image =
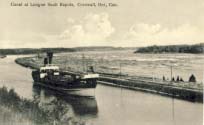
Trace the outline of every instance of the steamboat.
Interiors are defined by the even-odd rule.
[[[94,96],[94,92],[97,85],[97,79],[99,78],[99,74],[95,73],[94,72],[93,66],[89,66],[87,71],[85,72],[78,73],[69,71],[66,71],[59,68],[59,66],[55,65],[52,64],[52,60],[53,54],[52,52],[48,52],[46,58],[44,58],[44,66],[39,67],[39,68],[32,71],[32,75],[34,82],[35,85],[40,85],[47,88],[56,90],[57,91],[62,91],[72,95],[84,96],[88,96],[92,97]]]

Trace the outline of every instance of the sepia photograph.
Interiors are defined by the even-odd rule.
[[[204,0],[8,0],[0,0],[0,13],[1,17],[0,22],[0,125],[203,125],[203,94],[204,72]]]

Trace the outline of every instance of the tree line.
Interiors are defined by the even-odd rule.
[[[191,53],[195,54],[204,53],[204,43],[199,43],[201,44],[189,45],[175,45],[159,46],[155,45],[146,47],[141,47],[136,50],[135,53]]]
[[[119,47],[103,46],[88,46],[86,47],[82,47],[66,48],[23,48],[7,49],[0,49],[0,55],[9,55],[26,54],[30,54],[43,53],[51,51],[51,52],[55,53],[68,52],[85,51],[104,51],[119,50],[123,50],[136,49],[132,47]]]
[[[5,55],[10,55],[25,54],[31,54],[42,53],[46,52],[51,51],[55,53],[66,52],[75,52],[76,50],[72,48],[41,48],[39,49],[35,48],[37,49],[31,48],[20,48],[16,49],[0,49],[0,54]]]

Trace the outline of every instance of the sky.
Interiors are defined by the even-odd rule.
[[[80,3],[115,3],[119,6],[113,7],[35,7],[18,7],[10,6],[11,0],[0,0],[0,48],[32,48],[55,47],[67,47],[90,46],[105,46],[128,47],[133,47],[153,45],[193,44],[202,43],[204,42],[204,0],[13,0],[14,2],[43,3],[51,2],[64,3],[69,3],[71,2],[75,4]]]

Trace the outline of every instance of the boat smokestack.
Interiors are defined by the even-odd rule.
[[[45,67],[48,63],[48,58],[44,58],[44,65]]]
[[[93,66],[89,66],[88,68],[88,72],[94,73],[94,67]]]
[[[53,52],[47,52],[48,62],[48,64],[52,64]]]

